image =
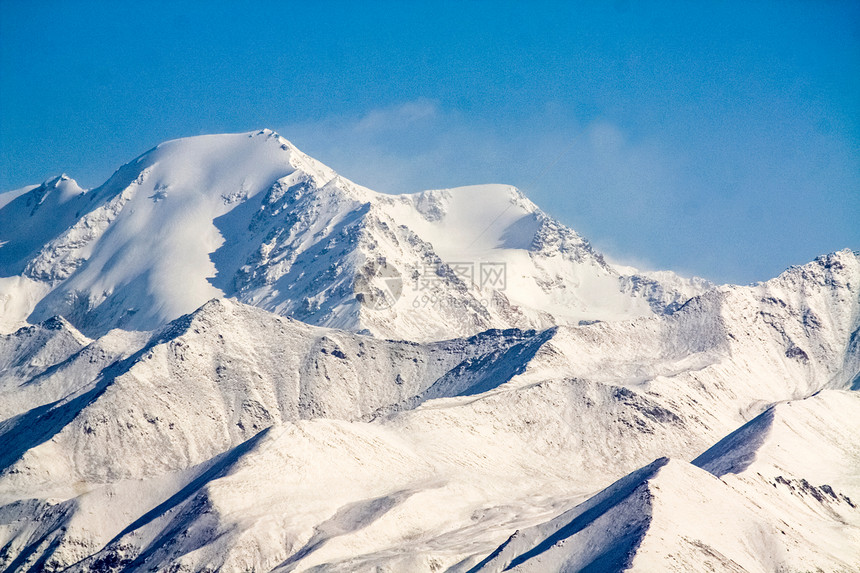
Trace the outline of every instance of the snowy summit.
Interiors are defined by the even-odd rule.
[[[825,255],[763,283],[741,287],[618,266],[511,186],[494,184],[393,195],[377,193],[342,177],[271,130],[170,140],[122,166],[101,186],[87,191],[66,175],[0,195],[0,569],[7,571],[422,571],[432,572],[569,571],[860,571],[860,450],[853,445],[860,425],[860,257],[849,249]]]

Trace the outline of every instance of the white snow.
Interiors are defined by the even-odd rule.
[[[474,334],[489,327],[536,327],[660,314],[712,286],[707,283],[681,280],[670,273],[644,282],[621,275],[573,231],[552,220],[512,186],[488,185],[396,196],[378,194],[342,178],[270,130],[243,134],[193,137],[164,143],[119,169],[105,185],[85,193],[64,176],[23,194],[0,211],[0,242],[4,242],[0,264],[0,294],[11,312],[0,324],[9,333],[25,319],[33,324],[60,313],[88,335],[99,336],[114,327],[150,331],[218,296],[233,296],[244,302],[312,323],[393,338],[428,340]],[[384,281],[373,274],[368,285],[356,278],[381,261],[400,282],[394,306],[370,310],[356,300],[357,289],[385,289]],[[25,282],[8,282],[15,275],[39,282],[38,289]]]
[[[0,192],[0,208],[5,206],[12,201],[16,199],[22,195],[38,187],[38,185],[29,185],[13,190]]]
[[[271,131],[191,138],[165,143],[119,169],[105,185],[85,192],[66,177],[18,192],[0,210],[0,336],[0,568],[11,571],[527,571],[852,571],[860,569],[860,397],[860,255],[849,250],[831,253],[761,284],[740,287],[615,266],[510,186],[487,185],[395,196],[381,195],[339,177]],[[505,264],[505,288],[468,281],[468,264]]]

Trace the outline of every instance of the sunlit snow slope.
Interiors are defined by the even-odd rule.
[[[384,196],[347,181],[268,130],[247,134],[197,137],[165,143],[123,167],[103,186],[86,192],[65,176],[0,196],[0,503],[0,571],[95,572],[496,572],[500,571],[851,572],[860,570],[860,257],[848,249],[822,256],[756,286],[714,285],[665,272],[643,273],[613,265],[510,186],[492,185]]]
[[[544,327],[558,323],[625,318],[669,311],[709,286],[705,281],[681,279],[669,273],[658,281],[645,276],[623,276],[571,230],[554,221],[512,187],[490,185],[399,196],[382,195],[354,184],[302,153],[279,135],[267,130],[256,133],[196,137],[166,142],[122,167],[101,187],[85,192],[65,175],[26,192],[12,192],[0,212],[0,326],[8,332],[26,322],[37,323],[59,313],[87,335],[98,336],[115,327],[138,330],[154,329],[218,296],[226,296],[310,323],[372,333],[383,337],[426,340],[473,334],[490,327]]]

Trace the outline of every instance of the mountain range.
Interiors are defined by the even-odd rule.
[[[679,571],[860,571],[860,396],[860,254],[849,249],[827,254],[761,284],[729,285],[617,265],[510,185],[484,185],[400,195],[380,194],[345,179],[270,130],[249,133],[192,137],[164,143],[122,166],[99,188],[84,190],[66,175],[0,195],[0,567],[7,571]]]

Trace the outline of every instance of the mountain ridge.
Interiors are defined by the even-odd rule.
[[[742,287],[617,266],[510,185],[485,185],[384,196],[341,177],[270,130],[167,141],[119,168],[102,187],[86,191],[61,175],[0,204],[0,255],[0,568],[10,571],[350,571],[761,571],[854,570],[860,568],[860,458],[853,442],[860,414],[860,253],[845,249],[788,269],[773,279]]]
[[[25,319],[35,323],[60,313],[84,332],[97,337],[116,327],[148,331],[192,310],[214,296],[234,296],[242,301],[317,324],[370,333],[389,338],[440,339],[473,334],[488,328],[544,328],[554,324],[652,314],[674,309],[690,296],[711,287],[708,282],[667,277],[624,278],[580,236],[542,212],[520,192],[506,185],[489,185],[405,195],[383,195],[352,183],[303,153],[273,131],[265,130],[250,133],[186,138],[163,143],[121,167],[102,187],[76,194],[76,208],[31,243],[46,244],[37,251],[20,244],[21,228],[38,223],[23,210],[39,190],[29,191],[0,210],[19,223],[6,234],[0,225],[0,254],[23,251],[17,264],[0,268],[0,300],[4,301],[6,330],[12,330]],[[369,296],[376,304],[386,296],[385,276],[400,281],[399,292],[380,309],[364,304]],[[487,226],[486,213],[495,213]]]

